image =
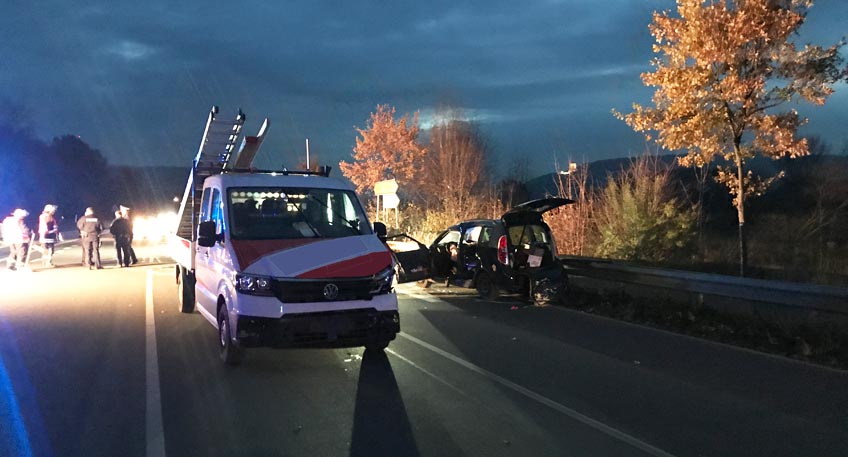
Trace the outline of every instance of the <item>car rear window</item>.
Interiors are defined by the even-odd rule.
[[[508,230],[510,241],[513,246],[526,245],[530,245],[534,243],[541,242],[546,244],[550,242],[550,238],[544,227],[540,225],[519,225],[509,227]]]

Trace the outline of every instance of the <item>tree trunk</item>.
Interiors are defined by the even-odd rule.
[[[744,183],[744,164],[739,154],[737,154],[736,159],[737,170],[738,174],[737,193],[738,233],[739,239],[739,276],[744,277],[746,273],[747,263],[747,249],[745,233],[744,229],[745,219],[744,202],[745,204]]]

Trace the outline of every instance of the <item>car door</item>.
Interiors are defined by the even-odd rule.
[[[480,260],[478,252],[478,242],[482,232],[483,226],[479,223],[473,223],[469,224],[463,224],[461,228],[462,234],[458,248],[458,264],[459,270],[457,273],[457,277],[468,278],[473,277],[480,264]]]
[[[574,201],[566,198],[554,197],[541,199],[533,200],[517,205],[502,215],[501,218],[507,227],[518,224],[540,221],[543,213],[568,204],[574,203]]]
[[[429,248],[431,267],[430,271],[432,276],[442,278],[454,275],[457,265],[458,247],[461,237],[461,232],[459,226],[454,226],[441,233]]]
[[[430,277],[430,257],[428,248],[417,240],[406,234],[400,234],[387,237],[385,242],[391,251],[396,264],[396,278],[398,283],[403,283],[423,280]]]

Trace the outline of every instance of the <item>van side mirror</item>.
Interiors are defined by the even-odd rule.
[[[213,247],[218,238],[217,233],[217,224],[213,221],[204,221],[199,224],[197,243],[203,247]]]
[[[385,243],[387,238],[387,229],[385,224],[381,222],[374,222],[374,231],[377,236],[381,241]]]

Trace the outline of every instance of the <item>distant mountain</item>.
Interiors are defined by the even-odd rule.
[[[638,158],[619,158],[602,160],[589,163],[588,167],[589,173],[588,181],[596,187],[602,187],[606,182],[608,177],[628,168],[631,162]],[[557,173],[547,173],[531,179],[525,182],[531,199],[536,199],[557,194]],[[748,165],[755,175],[764,176],[773,176],[786,166],[786,159],[775,160],[762,157],[758,157],[748,163]],[[674,166],[679,155],[668,154],[658,156],[661,161]]]
[[[633,159],[629,158],[615,158],[591,162],[588,166],[589,182],[597,186],[603,185],[609,175],[614,174],[629,166]],[[527,187],[530,199],[536,199],[557,194],[557,172],[540,175],[525,182]],[[660,157],[661,160],[668,163],[673,163],[676,159],[677,155],[665,155]],[[584,164],[578,164],[579,167]]]

